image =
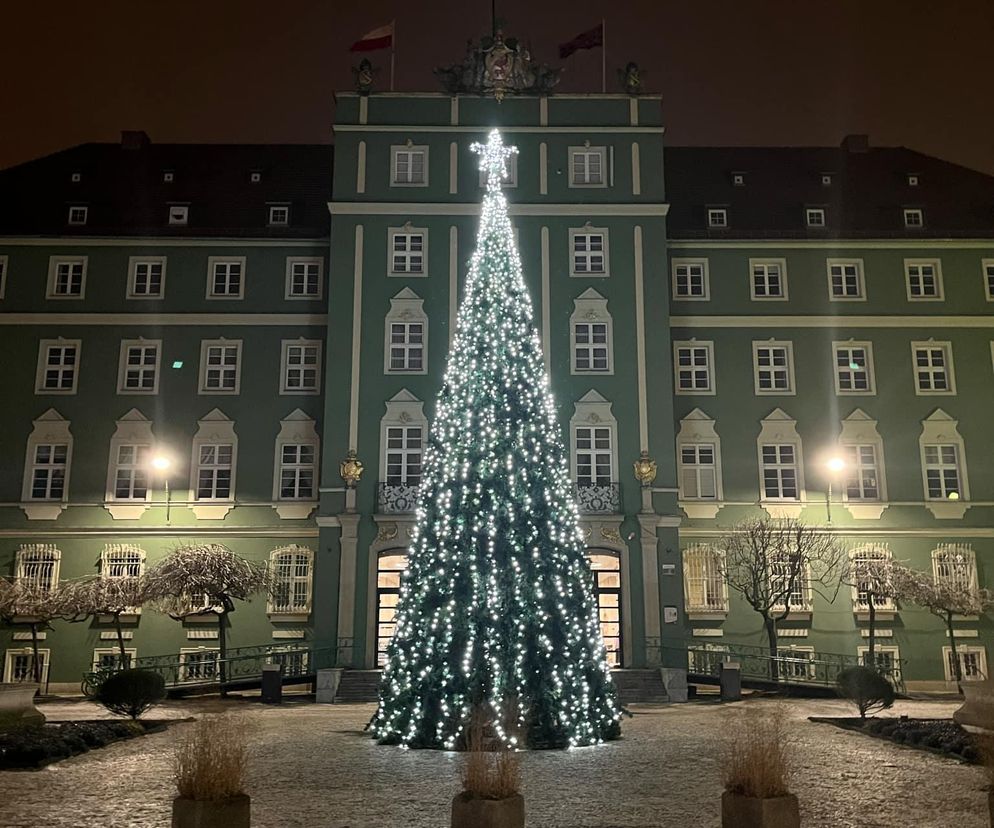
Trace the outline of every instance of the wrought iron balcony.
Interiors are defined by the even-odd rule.
[[[381,513],[411,513],[415,511],[419,485],[380,483],[378,487],[378,508]]]
[[[620,484],[616,482],[605,484],[575,484],[574,490],[580,514],[615,514],[621,512]]]

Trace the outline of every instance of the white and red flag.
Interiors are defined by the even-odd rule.
[[[349,48],[351,52],[373,51],[388,48],[392,48],[394,44],[394,20],[390,24],[377,28],[366,33]]]

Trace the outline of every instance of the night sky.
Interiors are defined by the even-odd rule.
[[[556,46],[606,18],[608,90],[618,91],[615,69],[632,59],[643,67],[646,91],[662,94],[669,144],[835,145],[847,133],[868,132],[874,145],[901,144],[994,174],[994,0],[837,0],[818,2],[783,0],[612,2],[544,0],[498,0],[498,16],[506,21],[505,32],[531,42],[534,57],[558,65]],[[462,59],[466,40],[490,29],[490,0],[436,0],[429,2],[313,0],[98,0],[94,2],[8,2],[4,3],[0,69],[0,168],[85,141],[117,141],[120,129],[145,129],[155,142],[328,142],[331,137],[333,91],[352,88],[350,44],[366,31],[397,18],[397,90],[438,91],[431,67]],[[561,91],[600,91],[600,51],[594,49],[567,60]],[[380,85],[388,83],[388,52],[371,54],[382,66]]]

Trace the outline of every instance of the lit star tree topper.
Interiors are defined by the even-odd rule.
[[[377,740],[412,747],[457,748],[470,718],[482,710],[494,723],[495,734],[509,746],[562,747],[589,745],[619,736],[621,716],[599,628],[597,606],[553,399],[501,184],[513,147],[506,147],[495,129],[486,144],[472,145],[488,178],[478,236],[425,454],[414,530],[380,690],[379,706],[370,726]]]

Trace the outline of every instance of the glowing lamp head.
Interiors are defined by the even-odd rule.
[[[831,457],[826,463],[826,467],[830,473],[837,474],[844,470],[846,463],[841,457]]]
[[[156,470],[162,472],[166,471],[171,467],[172,463],[171,459],[164,455],[156,455],[151,462],[152,467]]]

